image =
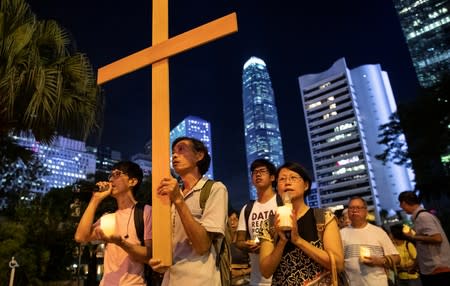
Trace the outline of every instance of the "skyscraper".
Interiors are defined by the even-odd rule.
[[[394,4],[398,14],[401,25],[411,56],[419,82],[424,87],[429,87],[439,82],[443,74],[450,71],[450,0],[428,0],[424,1],[410,0],[395,0]]]
[[[94,175],[96,170],[96,158],[94,154],[87,152],[85,142],[72,139],[57,135],[50,145],[39,143],[33,136],[21,135],[12,137],[22,146],[33,151],[48,170],[50,174],[43,178],[44,185],[36,188],[32,188],[31,191],[41,193],[46,193],[52,188],[62,188],[73,184],[80,180],[86,180],[89,174]]]
[[[256,159],[264,158],[269,160],[278,166],[284,163],[284,157],[276,105],[269,75],[264,61],[256,57],[252,57],[243,65],[243,104],[244,126],[247,163],[248,171],[251,163]],[[250,198],[256,198],[256,191],[251,182],[251,175],[249,171],[248,175]]]
[[[367,199],[369,206],[369,210],[373,210],[378,222],[380,222],[379,212],[382,208],[388,211],[398,209],[397,197],[400,192],[412,189],[412,173],[410,169],[390,163],[383,165],[381,161],[375,159],[375,155],[382,153],[384,147],[378,143],[378,127],[382,124],[387,123],[391,114],[396,111],[396,105],[392,92],[387,73],[381,70],[380,65],[364,65],[351,70],[348,69],[344,57],[335,62],[331,68],[321,73],[304,75],[299,77],[299,82],[309,140],[315,178],[320,204],[324,207],[347,203],[349,197],[357,195]]]
[[[173,142],[177,137],[185,136],[195,138],[203,142],[207,148],[209,153],[211,157],[211,162],[209,170],[206,174],[209,178],[213,178],[213,156],[212,149],[211,130],[210,123],[205,120],[195,116],[188,116],[180,122],[176,127],[171,130],[170,135],[170,142]]]

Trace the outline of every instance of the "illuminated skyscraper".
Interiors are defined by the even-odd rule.
[[[394,4],[398,14],[401,25],[411,56],[419,82],[424,87],[429,87],[439,82],[443,74],[450,71],[450,0],[428,0],[424,1],[412,0],[395,0]]]
[[[80,180],[86,180],[89,174],[94,175],[96,170],[96,158],[94,154],[87,152],[85,142],[72,139],[57,135],[50,145],[40,143],[32,136],[21,135],[12,137],[20,145],[34,152],[43,164],[48,170],[50,174],[43,178],[44,185],[36,188],[32,188],[31,191],[41,193],[46,193],[52,188],[63,188],[71,185]]]
[[[252,57],[244,64],[243,71],[243,104],[244,126],[247,163],[247,170],[249,171],[250,165],[255,159],[262,158],[268,159],[277,166],[284,163],[283,147],[279,128],[277,110],[275,103],[274,95],[269,75],[264,61],[256,57]],[[248,178],[250,189],[250,198],[256,198],[256,191],[251,182],[251,175],[248,171]]]
[[[208,171],[206,174],[209,178],[213,178],[213,155],[212,151],[211,128],[209,122],[198,117],[192,116],[188,116],[183,120],[174,128],[170,131],[170,140],[171,144],[175,139],[179,137],[184,136],[195,138],[203,142],[207,148],[209,153],[211,157],[211,163]]]
[[[299,77],[299,82],[311,152],[315,179],[317,183],[317,194],[322,208],[342,204],[346,204],[351,196],[357,195],[366,199],[369,205],[369,210],[373,210],[379,223],[379,212],[382,208],[388,211],[399,209],[397,199],[400,192],[413,189],[412,182],[413,175],[410,169],[390,163],[383,165],[381,161],[375,159],[375,155],[383,152],[384,146],[377,143],[378,127],[389,121],[389,116],[396,111],[396,104],[391,88],[387,73],[381,70],[380,65],[364,65],[351,70],[347,68],[344,58],[335,62],[331,68],[321,73],[304,75]]]

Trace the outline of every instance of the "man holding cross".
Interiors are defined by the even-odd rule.
[[[172,164],[175,171],[181,178],[182,184],[181,190],[176,178],[163,178],[157,189],[158,195],[168,197],[171,202],[173,263],[171,267],[164,266],[158,256],[151,259],[149,263],[155,271],[165,272],[162,285],[208,285],[221,286],[220,272],[216,264],[216,251],[213,244],[214,239],[223,239],[227,223],[228,195],[226,187],[220,182],[214,181],[210,193],[203,210],[200,204],[200,194],[208,178],[204,175],[208,170],[211,158],[204,144],[195,138],[179,137],[172,143]]]

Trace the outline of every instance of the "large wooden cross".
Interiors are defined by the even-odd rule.
[[[153,0],[152,15],[152,46],[102,67],[98,71],[97,83],[101,84],[152,64],[152,197],[153,257],[163,260],[162,264],[168,266],[172,264],[172,248],[170,210],[170,202],[157,195],[156,189],[162,178],[170,176],[170,119],[169,96],[169,75],[168,58],[179,53],[227,35],[237,31],[237,21],[235,12],[172,38],[168,39],[168,0]]]

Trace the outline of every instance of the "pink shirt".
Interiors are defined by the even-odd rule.
[[[123,249],[115,244],[110,243],[106,245],[104,260],[104,273],[103,278],[100,283],[100,286],[129,285],[146,285],[143,275],[144,271],[144,267],[142,263],[133,261]],[[128,209],[118,210],[115,212],[116,218],[116,225],[115,234],[125,237],[128,235],[127,242],[132,244],[141,245],[137,235],[134,220],[134,208],[126,208]],[[146,205],[144,209],[144,240],[148,240],[152,238],[151,210],[151,206]]]

